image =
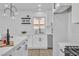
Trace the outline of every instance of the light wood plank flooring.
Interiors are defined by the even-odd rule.
[[[53,56],[53,49],[29,49],[28,51],[28,55],[31,56]]]

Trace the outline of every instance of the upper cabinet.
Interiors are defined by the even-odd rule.
[[[72,23],[79,24],[79,3],[73,3],[72,6]]]

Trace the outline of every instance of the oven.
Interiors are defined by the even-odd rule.
[[[64,55],[67,56],[79,56],[79,46],[65,46],[64,51]]]

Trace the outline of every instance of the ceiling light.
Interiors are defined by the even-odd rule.
[[[13,20],[14,18],[14,17],[17,13],[17,9],[11,2],[9,6],[7,5],[5,5],[4,14],[5,17],[7,14],[10,15]],[[8,14],[8,13],[9,13],[10,14]]]
[[[41,7],[43,5],[39,4],[38,3],[38,7]]]
[[[54,9],[58,8],[60,5],[60,3],[54,3]]]
[[[58,2],[56,5],[56,8],[60,6],[60,4]]]

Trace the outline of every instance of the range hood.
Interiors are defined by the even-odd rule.
[[[54,14],[60,14],[68,10],[71,6],[72,5],[68,5],[64,4],[66,5],[59,5],[53,8],[55,9],[53,10],[54,12]]]

